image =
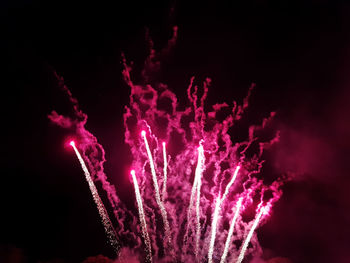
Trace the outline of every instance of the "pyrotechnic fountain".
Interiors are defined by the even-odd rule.
[[[124,119],[125,141],[129,146],[133,157],[130,174],[135,191],[138,216],[124,207],[103,171],[104,150],[95,137],[84,128],[88,117],[79,108],[76,100],[60,78],[62,86],[67,93],[73,105],[75,114],[73,118],[60,115],[54,111],[48,116],[52,121],[66,128],[74,129],[77,139],[72,145],[79,159],[112,244],[119,249],[118,240],[126,240],[133,239],[133,249],[140,253],[140,261],[185,262],[241,262],[245,257],[254,255],[258,246],[255,230],[259,225],[265,222],[275,201],[281,196],[281,180],[277,180],[268,186],[258,177],[263,163],[262,156],[264,150],[278,141],[278,132],[272,140],[262,141],[255,134],[265,128],[273,117],[274,113],[262,120],[260,125],[253,125],[249,128],[247,140],[234,143],[229,129],[238,123],[248,106],[248,102],[252,87],[241,105],[235,102],[231,106],[226,103],[212,105],[212,111],[206,112],[204,106],[211,80],[205,79],[202,89],[195,85],[193,77],[187,90],[189,105],[181,111],[175,94],[169,90],[165,84],[134,84],[131,77],[131,69],[123,55],[123,76],[131,91],[129,105],[125,107]],[[112,231],[108,216],[90,176],[91,172],[93,179],[101,182],[117,220],[116,232]],[[144,77],[159,67],[160,55],[173,46],[176,40],[177,32],[175,27],[174,34],[164,52],[158,54],[152,49],[142,72]],[[255,219],[247,222],[242,214],[249,207],[256,207]],[[125,225],[125,219],[128,215],[135,218],[128,229]],[[259,147],[255,154],[246,154],[254,145]],[[218,114],[226,116],[219,121]],[[129,243],[125,242],[119,245],[127,247]],[[266,191],[270,193],[269,198],[265,196]],[[145,252],[142,257],[142,246]]]

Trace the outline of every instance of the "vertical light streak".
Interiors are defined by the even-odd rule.
[[[164,200],[166,192],[167,176],[167,162],[166,147],[166,143],[164,142],[162,143],[163,149],[163,157],[164,161],[163,174],[163,182],[162,197],[163,203],[164,201]]]
[[[142,200],[139,189],[138,183],[135,175],[135,171],[133,170],[132,169],[131,173],[135,190],[136,199],[138,207],[140,221],[142,233],[145,242],[147,257],[146,255],[146,259],[148,262],[152,262],[152,255],[151,244],[149,236],[147,229],[147,225],[144,212]]]
[[[233,218],[231,222],[227,238],[225,244],[224,251],[221,258],[220,263],[225,263],[229,248],[231,243],[231,239],[233,234],[235,223],[238,217],[242,203],[243,198],[241,196],[237,202],[236,206],[236,210]]]
[[[189,232],[190,218],[192,213],[192,209],[194,201],[195,196],[197,196],[196,201],[196,220],[197,218],[196,227],[196,235],[195,254],[197,258],[198,254],[198,253],[200,234],[200,194],[201,178],[204,168],[204,164],[205,160],[204,155],[204,150],[202,145],[201,144],[198,148],[198,157],[197,166],[195,172],[195,176],[191,192],[190,201],[190,202],[187,213],[187,224],[184,237],[184,241],[185,251],[187,246],[188,230]]]
[[[223,195],[222,200],[223,201],[225,200],[227,195],[229,192],[230,187],[232,186],[235,181],[237,176],[240,169],[240,168],[239,164],[236,168],[234,173],[230,181],[226,187],[225,191]]]
[[[146,136],[146,132],[142,130],[141,134],[144,139],[144,141],[146,148],[147,154],[148,156],[151,169],[152,178],[155,191],[156,202],[160,209],[164,226],[165,232],[165,236],[170,247],[172,246],[171,241],[171,237],[168,219],[167,218],[167,213],[165,209],[164,205],[160,197],[159,188],[159,187],[156,174],[155,167],[153,159]]]
[[[214,245],[215,241],[216,231],[219,215],[220,208],[221,204],[221,200],[220,196],[219,196],[216,201],[216,203],[213,217],[212,222],[211,231],[211,235],[209,247],[208,256],[208,263],[212,263],[213,262],[212,259],[214,249]]]
[[[199,248],[199,244],[201,228],[200,223],[200,197],[201,181],[202,169],[199,176],[198,175],[197,186],[197,190],[196,207],[196,216],[197,220],[196,235],[195,252],[195,254],[197,257],[198,260]]]
[[[259,212],[258,215],[255,220],[252,227],[249,232],[244,242],[242,247],[238,258],[236,262],[237,263],[241,263],[244,257],[245,253],[250,241],[255,230],[258,225],[260,219],[265,210],[265,207],[262,207]]]
[[[85,175],[86,180],[88,183],[91,192],[95,203],[96,205],[103,224],[106,233],[112,246],[117,254],[118,256],[120,251],[120,246],[118,242],[116,233],[113,227],[109,217],[101,199],[96,188],[96,187],[91,178],[91,176],[85,163],[83,159],[75,145],[74,141],[71,141],[70,144],[74,150],[77,157],[79,161],[83,171]]]
[[[216,231],[219,218],[220,208],[221,210],[221,205],[226,198],[230,188],[233,184],[237,176],[240,166],[237,166],[233,175],[230,181],[226,187],[225,191],[221,199],[220,196],[217,198],[213,217],[212,222],[211,231],[211,235],[209,247],[208,256],[208,263],[212,263],[212,259],[216,235]]]

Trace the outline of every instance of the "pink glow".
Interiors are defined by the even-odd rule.
[[[266,206],[262,208],[263,212],[263,215],[265,215],[269,214],[269,208],[270,207]]]
[[[131,181],[133,180],[132,177],[137,175],[136,174],[136,173],[134,169],[132,169],[129,174],[129,179],[130,177]]]
[[[78,103],[66,86],[64,88],[68,95],[73,106],[75,117],[63,116],[54,111],[49,116],[50,120],[64,128],[77,131],[74,139],[79,142],[79,149],[93,180],[101,182],[117,222],[116,227],[118,237],[129,242],[138,251],[146,244],[146,252],[149,262],[153,255],[155,262],[163,262],[170,258],[175,262],[194,262],[217,261],[218,254],[223,253],[223,240],[228,240],[222,258],[224,262],[234,262],[240,248],[232,242],[234,238],[242,242],[249,230],[249,235],[241,251],[240,260],[244,259],[245,251],[250,243],[254,245],[245,252],[253,254],[253,248],[258,248],[259,244],[254,231],[271,216],[272,207],[282,194],[280,186],[284,183],[276,178],[274,183],[266,185],[260,173],[263,163],[263,152],[278,141],[278,132],[267,139],[258,139],[259,132],[264,129],[273,118],[275,114],[267,114],[266,119],[252,121],[245,140],[237,142],[228,132],[245,113],[252,88],[248,92],[246,98],[238,98],[242,103],[235,102],[205,105],[211,80],[207,78],[201,82],[192,77],[187,92],[187,102],[179,103],[176,95],[163,83],[153,87],[149,79],[161,66],[160,59],[169,52],[176,39],[176,31],[173,38],[168,42],[168,46],[158,54],[153,48],[153,43],[149,38],[151,50],[142,70],[143,83],[134,83],[131,77],[132,68],[123,57],[123,77],[130,89],[130,102],[125,108],[123,117],[125,132],[124,139],[130,150],[131,164],[130,176],[134,186],[139,215],[139,221],[135,211],[126,207],[117,195],[118,182],[114,185],[109,183],[103,168],[106,160],[104,149],[95,136],[86,129],[87,115],[80,110]],[[245,223],[242,218],[242,212],[253,205],[256,212],[255,221]],[[231,222],[229,235],[222,229],[225,222]],[[207,221],[206,211],[213,211],[213,216]],[[76,150],[75,143],[72,139],[69,144]],[[260,204],[256,207],[254,201],[260,198]],[[173,147],[165,149],[168,143]],[[143,176],[136,177],[136,171]],[[207,253],[209,243],[211,251]],[[255,144],[260,145],[257,150]],[[145,208],[143,212],[143,201]]]

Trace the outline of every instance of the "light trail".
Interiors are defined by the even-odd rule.
[[[231,222],[227,238],[225,244],[224,251],[221,258],[220,263],[225,263],[226,261],[227,256],[229,248],[231,243],[231,239],[233,234],[235,223],[238,217],[241,207],[243,198],[241,197],[240,197],[236,205],[236,210],[233,218]]]
[[[174,256],[172,250],[171,234],[170,233],[169,223],[167,217],[167,213],[163,203],[161,199],[159,191],[159,187],[156,174],[155,167],[152,155],[146,136],[146,132],[143,130],[141,133],[142,137],[144,138],[144,142],[146,147],[147,154],[148,156],[151,169],[152,178],[155,192],[156,202],[160,209],[164,226],[165,232],[165,236],[167,240],[168,244],[171,249],[172,256]]]
[[[214,249],[215,238],[216,234],[216,230],[219,216],[219,212],[221,204],[221,200],[220,196],[219,196],[216,201],[216,204],[212,221],[211,232],[211,236],[208,253],[208,262],[211,263],[213,262],[212,258]]]
[[[135,171],[131,170],[130,174],[131,173],[135,190],[136,199],[138,207],[140,221],[142,233],[145,243],[147,256],[146,257],[146,261],[151,262],[152,262],[152,255],[151,244],[149,236],[147,229],[147,225],[144,212],[142,200],[139,189],[138,183],[135,175]]]
[[[201,177],[203,172],[205,159],[204,156],[204,150],[202,145],[201,144],[198,148],[198,157],[197,166],[195,172],[195,176],[191,192],[190,201],[190,202],[187,213],[187,224],[183,241],[185,249],[186,251],[187,245],[188,233],[189,229],[190,221],[194,199],[197,193],[196,204],[196,216],[197,220],[196,229],[196,237],[195,252],[196,258],[198,255],[198,248],[200,236],[200,202],[200,193]]]
[[[213,217],[212,222],[211,231],[211,235],[208,253],[208,263],[212,263],[212,259],[216,235],[216,231],[219,218],[220,211],[221,209],[221,205],[226,198],[228,193],[229,193],[229,190],[233,184],[237,176],[240,166],[237,166],[233,175],[230,181],[227,185],[224,193],[221,199],[220,196],[217,198]]]
[[[226,198],[226,197],[229,192],[229,190],[235,181],[237,177],[238,173],[240,169],[240,168],[239,164],[236,168],[234,173],[230,181],[226,187],[225,191],[222,198],[222,203]]]
[[[103,224],[106,233],[112,246],[119,257],[120,248],[120,245],[119,245],[116,233],[113,227],[110,219],[105,208],[96,188],[95,184],[93,182],[89,171],[85,163],[76,146],[74,141],[71,141],[70,144],[74,150],[77,157],[80,163],[84,173],[94,200]]]
[[[200,234],[201,231],[200,226],[200,199],[201,179],[204,168],[205,157],[204,156],[204,150],[202,145],[200,144],[198,148],[198,161],[195,173],[195,180],[194,184],[196,189],[195,189],[197,194],[196,197],[196,220],[197,218],[196,225],[196,229],[195,250],[195,254],[198,261],[199,248]]]
[[[244,242],[237,260],[236,263],[240,263],[242,262],[247,248],[254,232],[256,228],[257,227],[262,215],[265,211],[265,207],[262,207],[259,212],[258,215],[255,220],[252,227],[249,232],[247,237],[246,238]]]
[[[200,220],[200,196],[201,182],[201,178],[203,170],[201,169],[198,178],[197,185],[197,189],[196,208],[196,215],[197,221],[196,234],[195,253],[195,254],[198,260],[199,249],[199,245],[201,229]],[[201,150],[202,152],[203,150],[203,146]],[[203,154],[202,159],[204,156]],[[202,165],[201,166],[202,168]]]
[[[164,161],[163,172],[163,182],[162,197],[163,203],[164,201],[164,200],[166,192],[167,176],[167,162],[166,147],[166,143],[164,142],[162,143],[163,149],[163,157]]]

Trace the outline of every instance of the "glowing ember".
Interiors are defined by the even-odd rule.
[[[177,97],[163,84],[153,84],[148,76],[159,68],[158,54],[152,49],[143,69],[144,85],[134,84],[130,76],[131,68],[123,58],[123,76],[131,91],[129,105],[125,107],[124,119],[125,141],[129,147],[133,158],[131,176],[135,191],[139,220],[133,211],[126,209],[118,197],[114,188],[108,181],[103,171],[104,157],[104,150],[97,140],[85,127],[87,116],[80,110],[76,100],[66,86],[61,82],[73,105],[75,118],[63,117],[54,111],[48,116],[52,121],[65,128],[75,129],[82,155],[81,157],[73,141],[70,142],[79,159],[107,232],[114,246],[117,240],[109,219],[90,176],[102,183],[118,223],[116,227],[118,235],[124,242],[124,246],[135,250],[134,254],[140,251],[143,239],[147,261],[178,262],[240,262],[252,251],[247,249],[250,243],[255,247],[259,246],[254,233],[259,224],[264,223],[273,205],[281,195],[282,180],[276,179],[271,185],[265,185],[263,179],[257,177],[263,164],[262,155],[264,151],[278,140],[278,133],[267,140],[257,138],[257,133],[269,125],[269,121],[274,117],[274,113],[249,128],[246,139],[236,142],[231,141],[234,137],[230,128],[240,120],[248,106],[251,89],[241,105],[235,102],[230,106],[226,103],[215,104],[209,112],[205,111],[204,104],[209,91],[210,79],[204,81],[203,88],[199,89],[192,77],[187,93],[189,104],[183,108],[178,105]],[[257,213],[253,222],[245,222],[241,216],[246,206],[257,207]],[[175,42],[177,34],[175,27],[174,35],[164,52],[168,52]],[[234,240],[244,243],[241,248],[236,247]],[[260,206],[253,200],[261,199]],[[140,261],[145,261],[140,252]],[[244,242],[242,237],[248,232]],[[136,173],[143,175],[136,178]],[[224,228],[229,224],[229,230]],[[140,233],[143,238],[137,238]]]

